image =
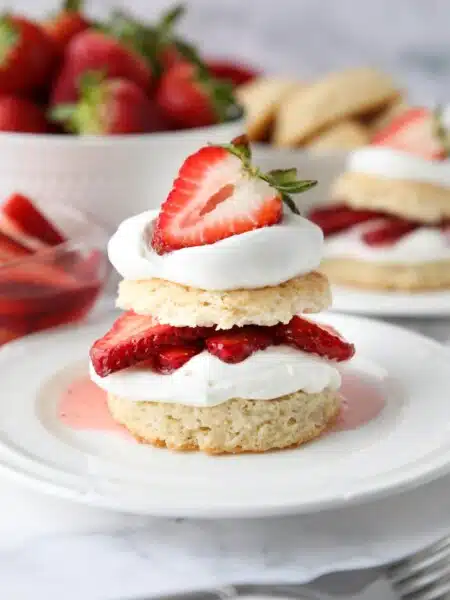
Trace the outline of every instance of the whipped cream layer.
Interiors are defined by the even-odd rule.
[[[393,179],[415,181],[432,184],[443,187],[450,188],[450,160],[429,160],[400,151],[383,147],[373,146],[362,148],[351,153],[347,161],[347,170],[351,172],[384,177]]]
[[[400,240],[393,244],[385,246],[369,246],[361,238],[365,230],[370,230],[376,226],[376,222],[362,224],[326,238],[324,246],[324,258],[352,258],[381,263],[396,263],[415,264],[445,260],[450,260],[450,235],[435,227],[421,227],[404,236]]]
[[[133,367],[102,378],[98,376],[90,364],[90,377],[101,389],[132,401],[150,401],[172,403],[203,407],[214,406],[233,398],[269,400],[301,390],[307,393],[318,393],[327,388],[338,389],[341,383],[341,377],[334,364],[318,357],[287,346],[272,346],[264,350],[256,352],[242,362],[235,364],[227,364],[205,350],[194,357],[179,369],[168,375],[158,374],[147,368]]]
[[[124,221],[110,240],[108,247],[109,260],[123,278],[133,280],[157,278],[192,287],[208,290],[250,289],[278,285],[293,278],[310,272],[317,268],[322,257],[323,235],[321,229],[303,217],[287,212],[280,224],[258,229],[224,239],[213,244],[186,248],[159,256],[149,245],[152,227],[159,211],[147,211]]]

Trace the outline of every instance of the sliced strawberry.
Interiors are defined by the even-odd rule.
[[[265,349],[274,342],[273,332],[272,328],[251,326],[247,326],[216,333],[210,336],[206,340],[206,346],[208,351],[224,362],[229,363],[240,363],[256,351]]]
[[[398,241],[404,236],[420,227],[420,225],[400,218],[393,217],[391,218],[384,218],[382,223],[376,225],[362,234],[362,239],[367,245],[374,246],[387,246],[395,244]]]
[[[23,245],[18,241],[14,239],[8,235],[0,231],[0,265],[6,263],[21,259],[28,256],[32,254],[32,250]]]
[[[22,337],[28,333],[28,328],[26,323],[19,323],[15,322],[10,324],[0,324],[0,347],[7,343],[16,339]]]
[[[202,351],[202,345],[181,345],[177,346],[169,347],[159,349],[152,366],[152,369],[162,374],[169,374],[179,369],[194,356]]]
[[[443,146],[433,128],[433,115],[431,111],[425,108],[411,108],[395,118],[383,129],[376,134],[372,140],[372,144],[385,146],[410,153],[430,160],[443,158],[445,154]]]
[[[276,334],[279,342],[291,345],[306,352],[316,354],[329,360],[342,361],[350,359],[355,354],[355,349],[354,345],[348,342],[338,334],[335,330],[311,321],[302,317],[294,316],[288,324],[280,324],[276,326]]]
[[[9,224],[15,227],[19,233],[31,237],[36,238],[49,245],[54,246],[65,242],[66,240],[58,230],[34,205],[31,200],[21,194],[16,193],[11,196],[2,207],[1,212],[8,220]]]
[[[97,374],[102,377],[114,372],[127,368],[152,357],[162,346],[170,346],[199,339],[205,336],[211,330],[207,328],[176,327],[160,324],[150,316],[137,315],[130,310],[117,319],[108,333],[93,344],[90,353],[92,363]]]
[[[186,247],[210,244],[231,236],[278,223],[282,220],[282,202],[280,194],[266,183],[261,180],[256,186],[251,177],[244,177],[241,160],[222,147],[208,146],[187,158],[180,170],[171,192],[163,204],[154,229],[152,244],[157,253],[161,254]]]
[[[322,208],[316,208],[309,213],[308,218],[322,229],[325,237],[345,230],[358,224],[381,217],[379,212],[368,210],[355,210],[343,204],[338,204]]]

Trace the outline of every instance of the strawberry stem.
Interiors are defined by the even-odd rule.
[[[301,214],[292,198],[291,194],[303,193],[318,184],[316,180],[297,180],[297,168],[292,168],[284,170],[278,169],[264,173],[258,168],[253,166],[251,162],[252,154],[248,137],[244,134],[233,139],[230,144],[224,144],[222,147],[241,160],[244,169],[250,176],[257,177],[263,180],[279,192],[283,201],[294,214]]]
[[[19,42],[20,37],[20,33],[10,20],[8,16],[4,15],[0,20],[0,65],[4,65],[7,61],[9,53],[10,53],[12,48]]]
[[[446,158],[450,156],[450,133],[444,122],[443,117],[443,110],[442,106],[438,106],[432,113],[432,122],[433,132],[441,144],[445,153]]]
[[[65,0],[62,7],[62,12],[69,12],[80,13],[82,12],[84,3],[83,0]]]

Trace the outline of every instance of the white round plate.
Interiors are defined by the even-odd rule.
[[[441,317],[450,316],[450,291],[440,291],[417,293],[412,294],[396,292],[376,292],[354,289],[333,285],[332,288],[333,298],[332,311],[366,315],[400,317]]]
[[[356,344],[358,354],[347,369],[378,388],[387,398],[387,404],[378,417],[363,427],[350,431],[332,433],[298,449],[255,455],[211,457],[198,453],[176,453],[135,443],[116,433],[72,430],[62,424],[58,417],[58,401],[63,391],[74,379],[87,373],[87,355],[90,344],[107,330],[112,318],[77,328],[64,328],[11,343],[0,350],[0,377],[2,384],[0,411],[0,470],[38,489],[85,503],[123,511],[158,516],[241,517],[313,512],[407,489],[438,476],[450,467],[450,352],[437,343],[415,333],[387,324],[355,317],[328,314],[320,317]]]

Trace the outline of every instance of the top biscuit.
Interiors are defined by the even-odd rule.
[[[379,211],[406,219],[426,224],[436,224],[445,219],[450,219],[450,189],[429,183],[414,181],[398,180],[355,172],[345,172],[339,176],[332,186],[331,195],[333,201],[346,204],[355,209],[366,209]]]
[[[295,146],[304,142],[321,130],[343,119],[366,114],[381,109],[398,96],[398,92],[390,77],[371,68],[355,68],[331,74],[312,85],[288,94],[282,101],[275,124],[274,139],[277,146]]]
[[[327,308],[331,302],[330,288],[327,278],[319,272],[313,272],[297,277],[277,286],[254,289],[242,289],[227,291],[207,291],[180,285],[159,279],[136,281],[125,280],[120,283],[117,304],[119,308],[153,316],[161,323],[176,326],[194,327],[199,326],[215,326],[219,329],[229,329],[236,326],[252,325],[271,326],[281,322],[288,323],[295,314],[318,312]]]
[[[264,139],[273,122],[281,101],[285,95],[294,89],[301,89],[301,85],[289,79],[268,77],[261,77],[247,84],[241,86],[237,89],[236,93],[238,101],[244,106],[246,113],[246,131],[250,139],[256,141]]]

